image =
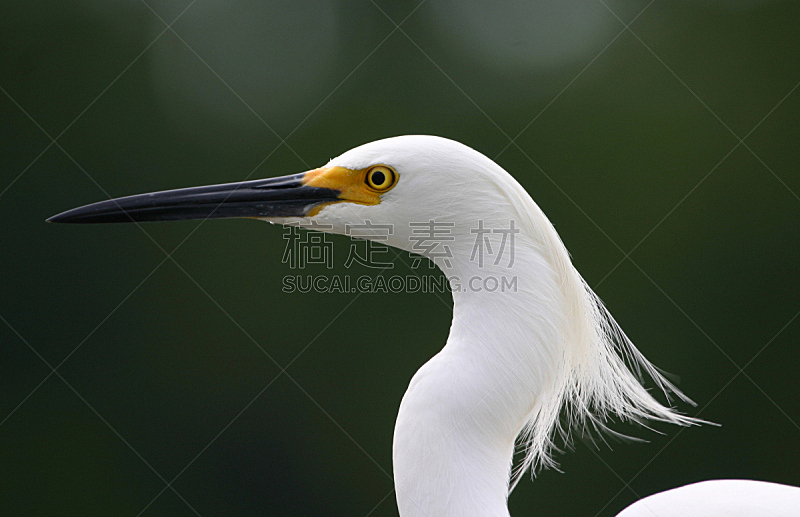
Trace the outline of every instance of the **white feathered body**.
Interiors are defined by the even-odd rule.
[[[692,484],[653,495],[636,502],[621,512],[617,517],[800,517],[800,488],[767,482],[747,480],[711,480]]]

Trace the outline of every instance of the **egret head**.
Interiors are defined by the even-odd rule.
[[[109,200],[74,209],[52,217],[49,221],[71,223],[134,222],[240,217],[261,219],[283,224],[313,225],[313,229],[350,235],[353,226],[375,225],[374,236],[395,247],[409,249],[412,223],[434,221],[472,221],[488,215],[500,205],[508,204],[494,184],[505,172],[487,157],[458,142],[435,136],[408,135],[376,141],[351,149],[323,166],[303,173],[266,179],[142,194]],[[364,238],[372,238],[368,230],[355,235]],[[451,234],[463,231],[454,224]],[[392,226],[387,236],[386,226]]]

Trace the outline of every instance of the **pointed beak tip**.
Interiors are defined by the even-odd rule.
[[[46,223],[71,223],[78,222],[68,213],[72,211],[67,211],[55,215],[50,217],[45,220]]]

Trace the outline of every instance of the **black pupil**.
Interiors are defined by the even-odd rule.
[[[372,182],[377,186],[381,186],[385,183],[386,179],[386,178],[385,174],[381,171],[375,171],[372,175]]]

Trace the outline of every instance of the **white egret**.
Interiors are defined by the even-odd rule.
[[[57,215],[50,221],[81,223],[252,217],[288,225],[314,219],[320,229],[345,235],[352,224],[393,225],[392,233],[380,233],[382,243],[428,256],[452,281],[453,320],[446,346],[414,374],[399,408],[394,437],[393,465],[398,507],[402,517],[508,517],[507,495],[526,470],[553,465],[552,454],[557,439],[567,440],[569,431],[605,431],[609,416],[641,423],[651,419],[685,426],[701,422],[661,405],[639,382],[645,374],[667,395],[691,402],[636,349],[574,267],[554,227],[520,184],[492,160],[460,143],[433,136],[402,136],[369,143],[346,152],[323,167],[308,172],[277,178],[144,194],[100,202]],[[623,512],[624,516],[766,515],[800,515],[800,489],[750,481],[711,481],[647,497]],[[490,289],[466,283],[466,279],[515,279],[514,289]],[[439,242],[421,242],[418,229],[434,227],[440,221]],[[512,460],[517,440],[526,452],[520,466],[512,472]],[[510,256],[483,258],[483,251],[496,254],[513,239]],[[436,240],[435,229],[426,237]]]

